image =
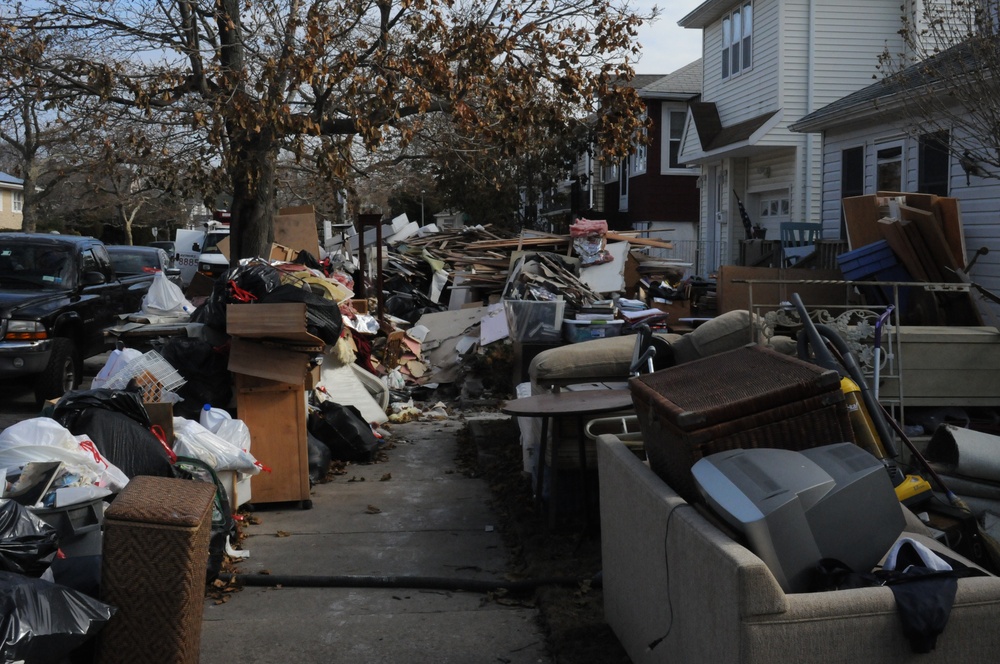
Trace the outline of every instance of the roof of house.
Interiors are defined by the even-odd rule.
[[[879,109],[879,102],[915,90],[934,86],[950,78],[961,75],[979,66],[975,47],[967,43],[963,43],[941,52],[833,102],[801,118],[790,126],[791,131],[817,131],[848,120],[849,116],[874,112]]]
[[[640,94],[645,97],[683,99],[688,99],[700,95],[702,90],[703,66],[703,61],[699,59],[671,73],[649,84],[640,90]]]
[[[708,152],[748,140],[762,127],[776,115],[777,111],[766,113],[729,126],[722,125],[716,104],[712,102],[697,102],[691,104],[691,114],[700,142],[703,151]]]
[[[0,172],[0,184],[19,185],[23,185],[23,180],[2,172]]]

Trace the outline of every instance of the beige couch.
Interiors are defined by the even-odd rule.
[[[892,592],[887,588],[869,588],[806,594],[785,594],[762,560],[718,529],[682,499],[613,435],[598,437],[598,454],[605,617],[635,664],[658,662],[681,663],[807,663],[918,662],[922,664],[997,661],[1000,656],[1000,577],[961,578],[950,621],[930,654],[915,655],[902,632]],[[649,645],[663,636],[652,650]]]

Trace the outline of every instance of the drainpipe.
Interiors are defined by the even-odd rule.
[[[816,0],[809,0],[809,37],[808,42],[809,46],[807,64],[808,69],[807,76],[807,89],[806,114],[812,113],[814,104],[816,33]],[[812,133],[805,133],[805,166],[804,199],[803,203],[805,208],[803,216],[803,221],[810,221],[806,217],[811,211],[811,204],[813,192],[812,173],[813,150],[814,138]]]

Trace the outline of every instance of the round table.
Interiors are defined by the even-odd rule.
[[[556,417],[575,417],[577,421],[578,448],[580,468],[583,475],[583,493],[588,529],[592,523],[588,481],[586,479],[586,438],[584,421],[594,416],[633,408],[632,393],[626,389],[589,389],[540,394],[507,401],[501,407],[501,412],[515,416],[542,418],[535,496],[536,501],[541,501],[542,494],[549,419]],[[549,514],[551,523],[554,518],[555,470],[552,475],[552,487]],[[555,449],[552,450],[553,460],[557,458]]]

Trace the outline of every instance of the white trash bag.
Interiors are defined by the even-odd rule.
[[[204,462],[217,471],[235,471],[252,475],[260,472],[261,466],[251,454],[206,428],[196,421],[176,416],[173,421],[175,440],[173,450],[180,456],[194,457]]]
[[[123,472],[101,454],[94,443],[86,436],[76,436],[52,418],[40,417],[21,421],[0,432],[0,468],[21,467],[29,462],[62,461],[70,471],[78,473],[84,481],[117,492],[124,488],[129,479]]]
[[[175,284],[169,281],[165,273],[161,271],[156,273],[152,283],[142,300],[141,311],[147,315],[166,317],[178,317],[189,316],[194,309],[192,303],[186,299],[181,289]]]

